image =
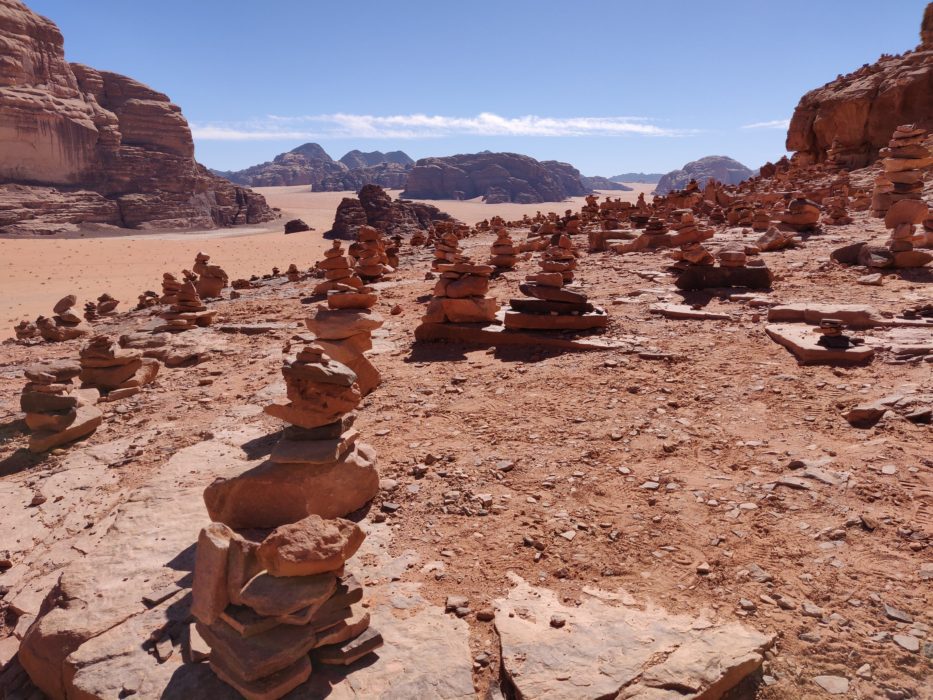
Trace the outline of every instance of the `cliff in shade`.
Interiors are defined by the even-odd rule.
[[[262,196],[215,176],[194,160],[194,147],[190,129],[179,108],[167,96],[125,76],[65,62],[62,34],[53,22],[32,12],[20,0],[0,0],[0,233],[55,233],[90,223],[133,228],[209,228],[270,220],[274,216]]]
[[[899,124],[915,123],[925,128],[933,127],[933,3],[927,5],[922,22],[920,36],[921,42],[916,49],[897,56],[885,56],[804,95],[795,110],[789,126],[786,143],[787,151],[797,151],[797,160],[802,164],[821,162],[827,159],[827,150],[837,141],[834,156],[837,163],[850,169],[862,167],[874,161]]]
[[[538,161],[528,156],[511,153],[495,153],[486,151],[480,153],[421,159],[416,162],[409,175],[407,184],[402,196],[417,199],[470,199],[482,196],[487,203],[513,202],[518,203],[537,203],[549,201],[563,201],[569,197],[585,195],[589,192],[579,171],[571,165],[554,161]]]
[[[700,187],[704,187],[708,179],[714,179],[724,184],[737,184],[757,173],[733,159],[725,156],[709,156],[687,163],[682,169],[669,172],[661,177],[655,189],[656,194],[666,194],[674,190],[682,189],[693,179],[697,180]]]
[[[387,153],[377,151],[366,153],[357,150],[351,151],[338,161],[333,160],[317,143],[306,143],[288,152],[277,155],[273,160],[238,171],[211,171],[238,184],[256,187],[310,185],[313,191],[355,191],[368,184],[373,184],[392,189],[404,188],[413,160],[400,150]]]

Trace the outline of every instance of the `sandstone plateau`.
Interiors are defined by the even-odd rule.
[[[32,12],[18,0],[0,0],[0,47],[4,47],[0,68],[0,233],[53,233],[91,224],[136,228],[210,228],[271,220],[273,215],[262,196],[213,175],[195,161],[191,132],[181,110],[164,95],[128,77],[65,61],[62,34],[52,22]]]

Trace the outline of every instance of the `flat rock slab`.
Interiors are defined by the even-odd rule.
[[[502,325],[495,324],[467,323],[422,323],[415,331],[416,340],[420,342],[435,342],[444,341],[456,343],[472,344],[490,347],[526,345],[578,351],[597,350],[625,350],[631,347],[629,343],[615,339],[596,336],[575,338],[556,335],[552,332],[541,331],[505,329]]]
[[[738,287],[753,289],[769,289],[772,284],[772,275],[769,269],[765,267],[750,267],[730,268],[706,266],[691,266],[682,271],[675,280],[675,285],[681,290],[694,290],[715,288]]]
[[[283,323],[261,323],[259,324],[225,324],[218,326],[218,330],[222,332],[249,335],[257,335],[275,332],[281,330],[286,330],[297,327],[295,324]]]
[[[865,345],[852,347],[847,349],[830,349],[817,344],[820,335],[814,331],[814,327],[788,324],[774,324],[766,327],[767,334],[776,342],[784,346],[802,363],[806,364],[829,363],[862,363],[869,362],[874,356],[874,349]]]
[[[801,302],[774,306],[768,310],[768,321],[772,323],[799,323],[818,324],[825,318],[839,319],[849,327],[858,328],[868,328],[885,325],[885,321],[874,308],[863,305],[837,304],[820,304],[808,302]]]
[[[712,312],[694,309],[687,305],[671,304],[654,304],[649,309],[650,313],[658,314],[670,319],[687,320],[732,320],[732,316],[725,313]]]
[[[546,314],[524,313],[508,309],[505,311],[504,322],[507,331],[524,330],[558,331],[565,330],[586,330],[608,327],[608,316],[604,310],[597,308],[593,311],[588,313],[574,314]]]
[[[507,598],[496,600],[496,626],[501,639],[503,671],[516,689],[516,697],[555,700],[576,700],[603,698],[718,698],[760,670],[764,651],[773,644],[773,637],[736,623],[715,624],[689,616],[675,615],[649,605],[643,609],[608,604],[614,595],[589,596],[578,608],[563,605],[554,591],[534,587],[512,574],[514,585]],[[556,615],[566,622],[557,629],[550,623]]]

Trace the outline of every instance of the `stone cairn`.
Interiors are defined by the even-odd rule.
[[[379,281],[385,274],[395,271],[388,264],[388,259],[385,242],[381,231],[371,226],[364,225],[357,229],[357,240],[349,247],[349,254],[357,259],[355,272],[363,280],[368,282]]]
[[[515,330],[582,330],[607,327],[608,317],[604,310],[594,307],[582,291],[565,289],[564,285],[573,280],[573,271],[576,267],[576,260],[570,239],[566,235],[557,234],[552,237],[551,245],[544,251],[539,259],[540,273],[528,275],[525,282],[519,286],[520,291],[531,299],[512,299],[504,317],[505,328]]]
[[[819,226],[821,211],[817,203],[807,198],[801,193],[795,193],[793,197],[788,203],[785,209],[776,216],[784,228],[797,232],[804,232],[815,231]]]
[[[844,334],[845,326],[843,320],[832,318],[824,318],[819,322],[819,326],[814,330],[820,335],[817,344],[828,349],[840,349],[844,350],[863,343],[863,339],[854,338]]]
[[[83,388],[97,388],[110,402],[138,394],[142,387],[151,383],[157,376],[160,366],[159,360],[143,357],[143,353],[139,350],[121,348],[105,335],[96,335],[80,351],[80,377]]]
[[[25,320],[15,327],[16,339],[27,339],[39,336],[49,342],[61,342],[82,337],[91,332],[90,326],[81,319],[72,309],[77,302],[75,295],[68,295],[57,302],[53,308],[53,317],[39,316],[33,324]]]
[[[356,376],[348,367],[328,358],[319,345],[301,344],[296,356],[283,364],[289,402],[270,405],[265,411],[290,423],[267,462],[232,479],[217,479],[203,495],[212,523],[199,534],[191,606],[198,632],[210,647],[210,666],[217,676],[247,698],[278,699],[309,679],[314,665],[348,665],[379,648],[384,640],[370,625],[370,617],[358,604],[363,598],[363,587],[345,568],[345,562],[357,552],[366,534],[345,516],[365,505],[379,490],[373,449],[357,440],[352,411],[362,399]]]
[[[172,273],[167,272],[163,274],[162,287],[162,295],[160,299],[160,303],[166,305],[171,305],[177,303],[178,299],[178,295],[182,287],[183,283],[176,278]]]
[[[853,221],[848,212],[848,198],[844,195],[837,195],[824,200],[825,213],[822,218],[822,224],[836,226],[849,224]]]
[[[360,288],[364,286],[362,279],[353,272],[354,259],[345,254],[341,240],[335,240],[331,248],[325,251],[323,259],[317,262],[315,266],[324,276],[324,281],[314,287],[313,295],[325,295],[330,291],[345,287]]]
[[[217,312],[207,308],[202,302],[195,285],[194,276],[189,273],[175,295],[175,300],[167,311],[159,315],[166,323],[158,327],[155,331],[183,332],[198,326],[203,327],[211,325]]]
[[[762,205],[756,205],[752,215],[751,223],[751,227],[753,231],[761,233],[767,231],[771,225],[771,216],[769,211]]]
[[[120,302],[106,292],[98,297],[96,302],[89,301],[85,304],[84,311],[84,317],[86,321],[91,322],[102,316],[109,316],[114,314]]]
[[[491,247],[491,255],[489,264],[499,270],[511,270],[516,264],[518,251],[506,228],[499,228],[496,232],[496,238]]]
[[[151,290],[147,290],[138,296],[138,302],[135,310],[141,310],[153,307],[161,303],[161,298],[159,294]]]
[[[448,232],[437,245],[433,266],[440,276],[435,285],[432,298],[422,319],[422,324],[453,323],[490,323],[496,320],[499,305],[495,298],[486,296],[489,289],[489,279],[495,269],[490,265],[476,264],[460,250],[456,234]]]
[[[295,283],[301,280],[303,276],[299,269],[295,263],[291,263],[286,271],[286,276],[289,282]]]
[[[87,390],[77,389],[73,380],[81,374],[83,368],[75,361],[54,361],[28,367],[25,372],[28,381],[22,392],[20,402],[27,426],[32,432],[29,441],[29,450],[34,453],[42,453],[92,434],[102,422],[102,412],[95,406],[100,394],[94,389]]]
[[[198,251],[192,271],[198,276],[195,285],[198,295],[203,299],[220,297],[222,289],[227,286],[229,279],[227,274],[220,266],[209,264],[210,256]]]
[[[893,189],[889,196],[890,204],[884,215],[885,227],[891,230],[891,236],[886,245],[893,255],[895,267],[921,266],[930,260],[924,260],[925,254],[914,254],[914,244],[922,245],[926,244],[926,233],[917,234],[917,225],[922,225],[930,215],[929,208],[922,198],[925,170],[933,164],[933,156],[925,144],[927,133],[925,129],[915,128],[912,124],[898,127],[884,152],[883,166],[886,174],[893,184]]]
[[[453,230],[447,230],[439,235],[435,240],[435,257],[432,263],[432,270],[438,270],[440,265],[462,262],[469,259],[463,253],[460,247],[459,238]]]
[[[316,344],[321,347],[328,356],[350,368],[356,375],[361,392],[365,396],[381,384],[381,375],[363,353],[372,348],[371,333],[384,324],[383,316],[371,310],[379,298],[371,287],[354,287],[345,285],[334,287],[328,292],[326,305],[320,304],[306,321],[307,328],[314,334]]]

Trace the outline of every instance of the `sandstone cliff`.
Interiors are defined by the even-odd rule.
[[[555,161],[539,161],[527,156],[511,153],[485,152],[417,160],[412,170],[403,196],[422,199],[470,199],[481,196],[489,203],[513,202],[520,203],[535,203],[549,201],[561,201],[569,197],[587,194],[588,190],[583,183],[579,171],[568,164]]]
[[[334,191],[357,190],[364,185],[373,184],[395,189],[404,187],[413,160],[400,150],[387,153],[377,151],[366,153],[357,150],[351,151],[338,161],[333,160],[318,143],[306,143],[288,152],[277,155],[273,160],[238,171],[213,171],[218,175],[225,177],[238,184],[250,186],[283,186],[310,185],[313,191]]]
[[[702,189],[709,179],[714,179],[724,184],[737,184],[750,177],[754,176],[755,172],[733,159],[725,156],[709,156],[687,163],[682,169],[669,172],[659,179],[655,192],[659,194],[666,194],[671,191],[684,188],[694,178]]]
[[[828,149],[837,141],[834,157],[837,163],[849,168],[863,167],[877,159],[879,148],[883,148],[899,124],[915,123],[926,128],[933,127],[933,2],[927,6],[920,32],[921,43],[916,49],[897,56],[884,55],[875,64],[866,64],[854,72],[841,76],[821,87],[806,93],[797,105],[790,123],[786,143],[787,150],[797,152],[801,164],[826,161]]]
[[[213,227],[270,220],[274,216],[261,196],[212,175],[195,161],[191,131],[179,108],[167,96],[127,77],[64,61],[63,36],[53,22],[32,12],[19,0],[0,0],[0,232],[56,232],[89,222],[129,227]]]

